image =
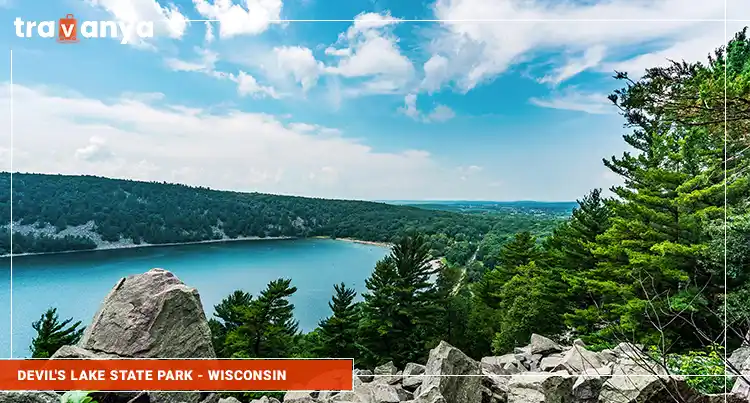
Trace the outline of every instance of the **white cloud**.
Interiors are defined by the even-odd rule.
[[[593,114],[604,114],[614,112],[614,106],[607,98],[606,94],[581,92],[572,87],[564,91],[556,93],[546,98],[531,98],[530,103],[541,107],[582,112]]]
[[[242,71],[240,71],[238,75],[230,75],[230,79],[238,84],[238,92],[241,96],[245,96],[249,95],[257,98],[261,98],[267,96],[277,99],[280,97],[272,87],[269,87],[260,85],[254,77]]]
[[[606,63],[599,69],[604,72],[624,71],[631,74],[631,78],[635,79],[644,74],[647,68],[669,65],[670,60],[679,61],[683,60],[694,61],[706,61],[708,54],[713,52],[714,49],[723,43],[723,31],[720,36],[703,36],[682,41],[667,46],[659,50],[639,55],[628,59]]]
[[[350,93],[356,95],[378,93],[396,93],[402,91],[414,74],[412,62],[402,54],[398,44],[398,38],[386,28],[398,23],[387,11],[385,14],[365,13],[358,15],[353,23],[346,32],[340,35],[337,44],[345,46],[342,48],[328,47],[326,54],[338,57],[338,62],[333,65],[327,66],[325,72],[350,79],[354,78],[366,79],[360,87]]]
[[[427,123],[434,122],[444,122],[455,117],[454,111],[450,108],[444,105],[437,105],[431,112],[426,114],[419,110],[417,106],[417,95],[413,93],[405,95],[404,100],[404,106],[399,108],[399,112],[415,120]]]
[[[370,33],[377,29],[398,23],[399,19],[393,17],[388,10],[384,14],[374,13],[375,12],[363,13],[356,16],[352,25],[345,34],[350,39],[355,39],[358,35]]]
[[[290,76],[296,83],[300,84],[303,90],[306,91],[315,86],[323,67],[322,63],[318,62],[309,48],[297,46],[291,46],[287,47],[278,47],[273,49],[276,61],[273,70],[268,72],[272,76],[275,72],[283,76]]]
[[[583,71],[600,67],[611,60],[604,59],[604,55],[626,54],[635,47],[660,41],[673,44],[700,38],[713,38],[713,47],[722,42],[723,22],[701,22],[695,20],[724,19],[723,3],[697,0],[659,0],[648,2],[634,2],[627,0],[616,0],[598,3],[586,2],[572,2],[552,3],[540,0],[520,2],[512,0],[438,0],[433,7],[435,18],[446,20],[478,20],[499,19],[507,22],[445,22],[427,44],[429,55],[443,57],[430,68],[425,68],[425,88],[434,90],[437,85],[454,85],[464,92],[495,78],[513,66],[553,52],[565,51],[573,54],[581,52],[585,55],[579,60],[567,61],[553,70],[547,77],[548,82],[564,81]],[[684,47],[686,53],[673,55],[678,58],[693,57],[697,51]],[[669,19],[673,21],[632,21]],[[623,23],[606,20],[629,20]],[[507,20],[523,20],[514,23]]]
[[[339,49],[337,49],[333,47],[329,47],[325,49],[325,54],[335,56],[347,56],[351,55],[351,49],[347,48]]]
[[[190,61],[174,58],[169,58],[164,61],[168,67],[175,71],[199,72],[218,79],[231,81],[237,84],[239,96],[267,97],[266,96],[276,99],[282,98],[282,94],[278,93],[273,87],[261,85],[254,76],[242,71],[237,74],[215,70],[215,65],[218,60],[218,54],[207,49],[197,48],[196,52],[199,56],[198,60]]]
[[[554,71],[540,79],[540,83],[550,83],[554,85],[557,85],[574,76],[600,64],[604,58],[605,54],[605,47],[601,46],[596,46],[586,49],[586,50],[580,58],[569,58],[565,64],[556,68]]]
[[[463,168],[463,166],[457,168],[456,171],[458,172],[460,180],[465,181],[469,180],[474,176],[483,171],[482,167],[475,165],[471,165]]]
[[[175,71],[180,71],[201,72],[209,74],[214,71],[215,64],[218,60],[218,54],[207,49],[197,48],[195,50],[199,57],[197,60],[191,61],[175,58],[169,58],[165,59],[165,62],[169,68]]]
[[[206,29],[205,34],[204,41],[208,44],[212,43],[215,37],[214,35],[212,22],[206,21],[205,24]]]
[[[420,115],[416,105],[417,95],[415,94],[407,94],[404,99],[405,105],[400,110],[403,114],[414,119],[418,119]]]
[[[184,34],[188,25],[188,19],[173,5],[163,7],[155,0],[132,0],[128,1],[116,0],[85,0],[91,5],[105,10],[116,20],[132,23],[142,21],[149,21],[154,23],[154,31],[156,37],[167,36],[174,39],[180,39]],[[142,46],[151,47],[154,45],[146,43],[132,31],[127,39],[129,44],[136,46]]]
[[[326,136],[339,136],[343,134],[339,129],[326,127],[324,126],[313,124],[297,122],[294,122],[287,125],[289,129],[302,133],[311,134],[316,134]]]
[[[75,151],[75,157],[81,160],[91,162],[105,161],[114,157],[113,152],[108,148],[104,139],[96,136],[91,136],[87,145]]]
[[[325,129],[312,123],[299,122],[293,129],[275,116],[231,110],[219,112],[215,109],[169,104],[162,100],[156,105],[152,96],[141,97],[152,101],[147,103],[137,98],[103,100],[16,84],[14,88],[14,171],[96,175],[143,180],[172,181],[216,188],[314,196],[371,199],[426,198],[445,197],[444,190],[449,189],[456,194],[468,194],[471,183],[462,183],[455,168],[439,163],[430,153],[420,150],[406,150],[399,152],[381,152],[344,135],[319,135]],[[8,83],[0,85],[0,120],[8,122]],[[0,153],[0,165],[5,166],[9,163],[7,154]]]
[[[437,105],[434,110],[427,115],[426,118],[427,121],[443,122],[451,119],[455,117],[455,112],[450,108],[444,105]]]
[[[424,74],[424,78],[422,82],[422,88],[429,93],[439,89],[449,78],[449,70],[448,72],[449,64],[448,59],[440,55],[434,55],[423,65]]]
[[[264,32],[273,24],[279,21],[283,4],[282,0],[243,0],[244,5],[234,4],[232,0],[193,0],[195,8],[204,18],[218,20],[219,26],[219,34],[221,38],[228,38],[241,35],[256,35]]]

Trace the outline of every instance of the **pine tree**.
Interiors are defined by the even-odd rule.
[[[63,346],[76,344],[82,336],[85,329],[79,327],[81,323],[80,321],[71,324],[72,317],[60,322],[58,317],[56,308],[50,308],[40,317],[39,321],[33,322],[32,327],[38,333],[33,339],[30,348],[32,354],[32,358],[48,358]]]
[[[592,269],[596,266],[597,260],[591,250],[598,236],[604,233],[610,226],[609,220],[610,212],[601,195],[601,189],[595,189],[578,201],[578,207],[574,209],[570,218],[553,230],[552,236],[545,240],[544,247],[547,257],[547,262],[550,266],[578,272],[585,272]]]
[[[364,314],[359,333],[363,347],[362,359],[367,367],[372,367],[394,359],[397,352],[397,343],[396,338],[392,330],[395,323],[398,308],[395,304],[398,275],[395,265],[391,256],[387,256],[376,263],[373,273],[365,282],[366,288],[370,291],[363,295],[365,301]]]
[[[706,219],[722,210],[723,200],[716,196],[723,187],[723,144],[715,139],[719,122],[700,121],[706,94],[717,90],[710,80],[712,67],[682,62],[663,68],[649,69],[642,79],[633,82],[622,72],[616,77],[628,83],[609,98],[619,107],[633,132],[623,138],[637,153],[603,160],[606,166],[624,179],[624,185],[611,188],[618,198],[607,202],[612,212],[611,225],[599,238],[593,253],[599,261],[595,268],[581,276],[586,291],[593,299],[588,309],[580,309],[568,318],[580,329],[604,328],[597,335],[610,340],[625,336],[646,343],[658,343],[680,349],[704,344],[700,337],[715,338],[721,331],[722,325],[716,316],[708,313],[716,310],[721,291],[720,279],[701,263],[709,247],[705,229]],[[672,319],[690,313],[690,321]]]
[[[544,243],[544,258],[541,265],[558,274],[569,286],[566,298],[558,303],[569,306],[571,310],[585,310],[591,304],[586,285],[586,280],[596,268],[598,260],[591,250],[596,246],[596,239],[610,227],[610,210],[601,195],[601,189],[595,189],[578,201],[578,207],[574,209],[570,219],[558,226]],[[572,326],[579,325],[576,330],[584,334],[591,333],[595,329],[586,327],[590,322],[575,321],[575,315],[567,323]]]
[[[538,260],[540,256],[540,250],[537,244],[535,236],[528,231],[524,231],[515,234],[513,238],[502,246],[499,261],[499,273],[496,274],[507,280],[514,276],[518,267],[529,264],[530,262]]]
[[[332,312],[331,316],[321,321],[319,325],[320,332],[319,337],[319,345],[316,351],[319,356],[324,357],[331,357],[352,358],[358,361],[359,355],[357,336],[359,317],[359,311],[357,305],[353,303],[356,293],[353,289],[347,288],[344,283],[334,285],[335,292],[329,305]]]
[[[222,320],[220,321],[213,318],[209,320],[209,326],[212,332],[212,341],[216,354],[220,357],[230,357],[231,353],[225,350],[226,337],[229,332],[234,330],[242,324],[243,316],[243,309],[248,309],[253,299],[252,295],[241,290],[236,290],[214,307],[215,311],[214,316]]]
[[[228,332],[226,342],[233,356],[241,357],[256,358],[288,357],[292,353],[295,339],[299,332],[298,324],[293,315],[294,305],[287,300],[298,290],[291,283],[291,279],[279,279],[270,282],[257,298],[251,301],[247,307],[238,308],[242,315],[241,324],[236,328]]]
[[[438,338],[460,349],[467,345],[467,336],[468,318],[471,307],[470,302],[472,298],[466,283],[466,269],[459,266],[445,265],[440,268],[435,284],[437,292],[438,305],[441,315],[438,330],[439,328]]]
[[[421,235],[403,237],[395,243],[389,256],[377,264],[372,277],[365,282],[369,292],[364,295],[366,306],[362,332],[371,361],[385,362],[391,360],[399,366],[409,362],[422,361],[434,340],[437,331],[436,326],[440,312],[437,306],[437,291],[430,278],[436,273],[429,263],[429,247]]]
[[[566,289],[565,285],[555,273],[538,265],[533,261],[528,264],[517,267],[517,273],[509,281],[492,285],[497,305],[490,307],[496,310],[495,317],[497,321],[494,326],[496,332],[492,342],[492,349],[495,354],[502,354],[511,352],[515,346],[526,344],[530,340],[532,333],[548,335],[559,334],[563,328],[562,314],[567,306],[559,301],[564,301]]]

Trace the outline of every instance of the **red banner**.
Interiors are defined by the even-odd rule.
[[[269,391],[352,390],[353,362],[347,359],[182,359],[174,359],[54,360],[0,360],[0,390],[80,390],[113,391]]]

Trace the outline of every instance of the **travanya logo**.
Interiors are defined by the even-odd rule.
[[[79,36],[87,39],[94,38],[121,38],[121,44],[127,44],[134,33],[140,39],[153,38],[153,22],[143,21],[132,23],[120,21],[85,21],[79,25],[77,19],[71,14],[67,14],[65,18],[60,18],[56,28],[56,21],[25,21],[18,17],[14,21],[16,36],[20,38],[29,38],[35,36],[46,38],[56,38],[59,43],[79,43]]]

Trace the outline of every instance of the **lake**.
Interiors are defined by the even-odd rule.
[[[107,250],[61,254],[13,257],[13,357],[26,357],[30,355],[28,347],[36,332],[30,326],[49,307],[56,307],[61,319],[72,317],[88,325],[103,299],[120,278],[158,267],[174,272],[185,284],[198,289],[207,317],[211,317],[214,311],[213,307],[234,290],[241,289],[256,295],[270,281],[281,277],[290,278],[298,290],[291,299],[295,306],[295,315],[303,331],[313,330],[319,321],[330,314],[328,303],[334,291],[333,284],[343,282],[360,293],[364,290],[364,281],[371,273],[376,262],[388,253],[388,248],[373,245],[323,239],[303,239],[299,240],[265,240]],[[10,327],[10,293],[9,258],[0,260],[0,312],[4,313],[0,320],[0,358],[8,358],[11,352]]]

